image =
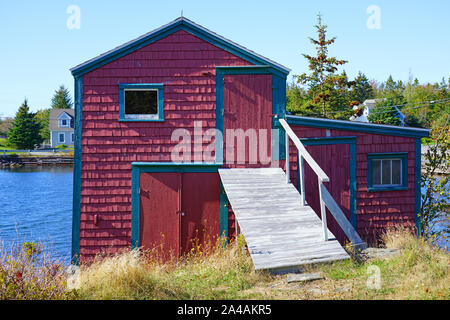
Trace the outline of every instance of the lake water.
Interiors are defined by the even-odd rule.
[[[71,253],[72,213],[73,167],[63,167],[50,166],[46,167],[26,167],[14,169],[0,169],[0,240],[8,249],[12,243],[28,241],[43,242],[49,249],[54,256],[68,261]]]
[[[28,241],[44,242],[51,251],[53,256],[69,261],[71,252],[72,214],[73,172],[71,167],[60,167],[51,166],[47,167],[28,167],[13,169],[0,169],[0,239],[7,248],[13,243]],[[440,243],[448,247],[449,243]]]

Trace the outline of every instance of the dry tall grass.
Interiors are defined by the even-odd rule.
[[[137,250],[128,251],[108,258],[95,261],[91,264],[80,268],[80,283],[78,292],[81,298],[88,299],[231,299],[242,298],[242,292],[253,286],[259,281],[266,281],[271,277],[267,274],[254,271],[251,259],[244,249],[244,243],[242,237],[228,245],[220,241],[213,245],[202,246],[194,244],[193,248],[190,253],[181,259],[171,259],[162,263],[161,258],[156,252]]]
[[[166,262],[157,251],[131,250],[108,257],[99,258],[90,264],[81,265],[78,271],[71,275],[66,274],[61,266],[47,259],[37,259],[40,248],[32,246],[24,247],[13,255],[5,251],[0,252],[0,298],[7,299],[446,299],[450,299],[450,257],[449,253],[413,236],[409,230],[397,229],[386,233],[383,238],[386,247],[398,249],[397,255],[369,259],[365,261],[350,259],[327,264],[320,264],[304,267],[304,272],[317,272],[325,276],[323,280],[304,283],[287,283],[285,275],[271,275],[265,272],[255,271],[250,256],[246,251],[243,236],[227,245],[220,241],[205,246],[194,242],[191,252],[180,259],[173,258]],[[372,275],[371,270],[379,270],[380,287],[374,288],[368,287],[368,280]]]

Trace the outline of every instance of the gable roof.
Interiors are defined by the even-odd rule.
[[[97,68],[143,47],[151,43],[161,39],[179,30],[183,30],[192,34],[218,47],[244,59],[252,63],[260,65],[268,65],[272,67],[280,73],[286,76],[292,70],[250,50],[207,29],[184,17],[180,17],[165,25],[124,44],[102,54],[96,57],[78,65],[70,70],[74,77],[78,77]]]
[[[74,119],[74,114],[75,110],[73,109],[52,109],[50,110],[49,123],[49,130],[67,131],[71,131],[75,129],[72,127],[66,127],[60,128],[58,124],[58,121],[61,115],[66,114],[72,119]]]

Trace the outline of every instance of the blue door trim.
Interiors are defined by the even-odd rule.
[[[189,163],[167,162],[132,162],[132,184],[131,188],[132,192],[131,199],[131,248],[136,248],[140,246],[140,196],[139,192],[140,188],[140,175],[144,172],[177,172],[181,173],[192,172],[202,172],[215,173],[223,165],[219,163]],[[226,211],[222,209],[227,201],[227,196],[222,194],[222,189],[221,187],[220,198],[220,235],[228,234],[228,208]]]

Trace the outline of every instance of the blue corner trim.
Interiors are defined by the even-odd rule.
[[[417,138],[422,137],[429,137],[429,129],[405,127],[364,123],[354,121],[336,120],[306,117],[287,115],[285,120],[291,125],[296,125],[308,127],[312,127],[341,130],[363,132],[395,136],[401,136]]]
[[[367,153],[367,192],[391,191],[395,191],[408,190],[408,152],[396,152],[398,153],[392,152],[394,153]],[[372,160],[377,159],[392,159],[394,158],[402,160],[402,168],[401,185],[397,186],[373,186],[372,177]]]
[[[75,77],[74,101],[75,111],[74,136],[75,139],[74,144],[74,157],[73,180],[73,200],[72,223],[72,242],[71,263],[77,265],[79,264],[80,247],[80,227],[81,205],[81,178],[82,144],[81,146],[82,131],[83,87],[83,77]]]
[[[420,236],[422,227],[421,224],[420,214],[421,206],[421,198],[422,200],[421,193],[421,139],[416,137],[415,142],[415,175],[414,179],[415,197],[415,218],[416,234]]]
[[[131,188],[132,192],[131,199],[131,248],[136,248],[140,246],[140,197],[139,193],[140,185],[140,176],[142,172],[178,172],[182,173],[187,172],[218,172],[218,169],[223,165],[220,163],[193,163],[171,162],[132,162],[131,166],[132,168],[132,184]],[[222,223],[222,210],[220,212],[221,216],[220,221],[220,231],[223,232],[225,227]],[[222,209],[222,204],[223,196],[221,191],[220,198],[220,204]]]
[[[70,70],[74,76],[78,75],[82,75],[128,54],[152,43],[180,30],[183,30],[192,34],[197,37],[214,45],[253,64],[260,65],[269,65],[280,73],[286,75],[290,73],[289,69],[275,62],[237,44],[183,17],[181,17],[164,26],[150,32],[136,39],[126,43],[97,57],[87,61],[75,67]]]
[[[350,136],[348,137],[328,137],[308,138],[304,138],[300,139],[302,143],[306,146],[321,145],[344,144],[349,144],[350,160],[349,166],[350,190],[350,222],[357,231],[357,220],[356,213],[357,209],[356,194],[357,189],[356,178],[356,136]],[[299,170],[297,170],[298,184],[297,188],[300,189],[299,180]],[[299,163],[299,158],[297,155],[297,166]]]
[[[119,84],[119,122],[137,122],[141,121],[158,122],[164,122],[164,93],[163,84],[159,83],[155,84],[156,83],[141,83],[137,84]],[[149,119],[133,118],[125,118],[125,89],[140,89],[138,90],[146,89],[156,89],[158,93],[158,113],[156,118]]]

